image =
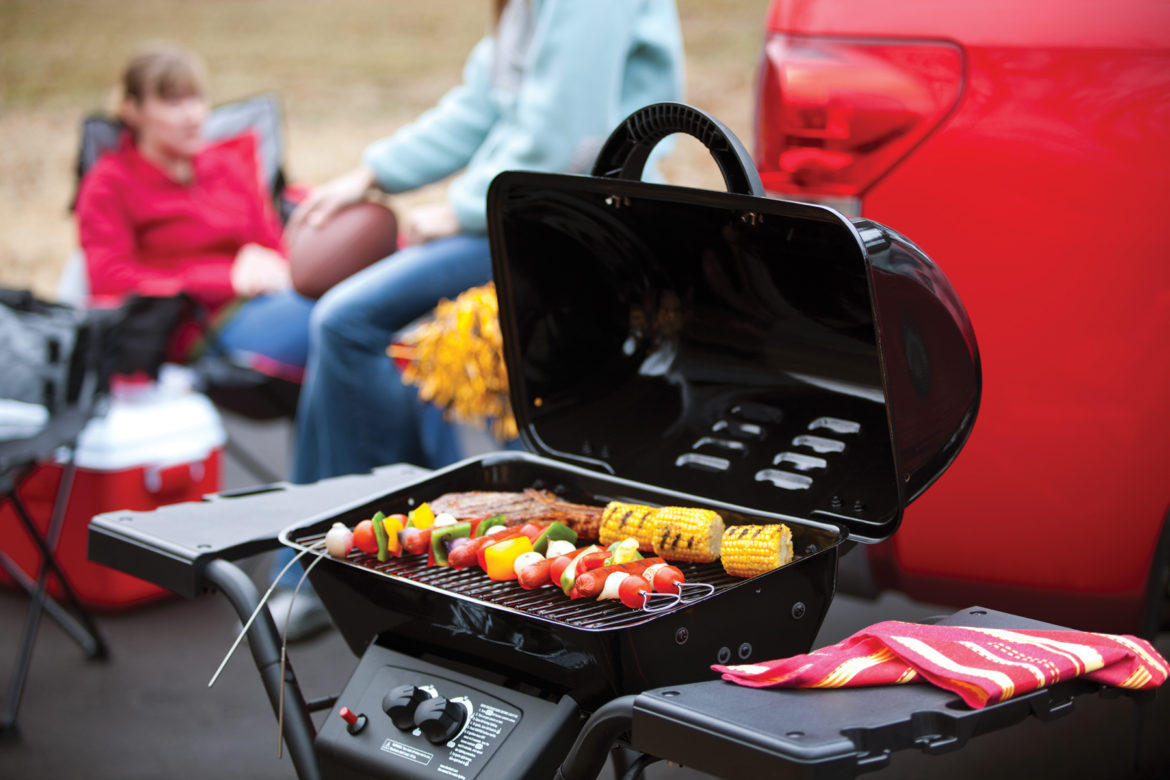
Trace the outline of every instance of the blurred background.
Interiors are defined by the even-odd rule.
[[[69,209],[82,120],[87,114],[111,110],[115,86],[125,62],[144,42],[167,41],[193,49],[208,60],[212,103],[222,103],[270,90],[280,95],[285,117],[285,170],[291,182],[318,183],[350,169],[367,143],[390,133],[426,108],[459,80],[465,55],[488,25],[490,3],[458,0],[407,2],[272,0],[3,0],[0,4],[0,244],[0,286],[27,288],[52,299],[61,269],[77,241]],[[754,78],[767,4],[764,0],[678,0],[688,59],[688,102],[716,115],[749,145]],[[719,175],[699,143],[683,138],[665,167],[670,182],[697,186],[721,186]],[[402,201],[435,199],[440,184]]]

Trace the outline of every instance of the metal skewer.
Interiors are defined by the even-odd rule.
[[[319,562],[327,557],[324,553],[318,553],[317,558],[305,568],[293,592],[281,630],[281,651],[280,674],[279,678],[281,682],[278,709],[278,746],[277,757],[281,758],[283,754],[282,745],[283,723],[284,709],[283,711],[285,686],[283,682],[285,678],[287,652],[287,630],[291,617],[292,608],[301,587],[305,581],[309,573]],[[308,548],[303,552],[309,552]]]
[[[306,554],[313,551],[311,547],[305,549],[288,562],[276,576],[257,606],[243,626],[224,658],[208,683],[209,688],[213,686],[249,629],[275,589],[281,577],[297,562]]]

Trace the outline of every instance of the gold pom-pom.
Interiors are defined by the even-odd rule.
[[[490,283],[463,292],[453,300],[442,299],[429,317],[405,333],[399,341],[389,347],[388,354],[401,365],[403,381],[416,387],[420,398],[443,408],[447,419],[484,428],[490,424],[492,433],[500,442],[517,437],[517,426],[510,405],[494,284]]]

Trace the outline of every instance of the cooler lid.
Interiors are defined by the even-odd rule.
[[[507,171],[495,178],[488,195],[489,234],[513,411],[525,446],[539,454],[634,480],[771,513],[836,523],[864,542],[885,538],[897,528],[904,506],[940,475],[961,448],[975,419],[981,377],[976,342],[964,309],[943,274],[909,241],[874,222],[850,221],[831,209],[761,197],[759,180],[741,144],[716,120],[685,105],[659,104],[632,115],[608,140],[591,177]],[[730,186],[747,194],[651,184],[638,180],[649,149],[672,132],[688,132],[706,143]]]
[[[95,471],[114,472],[144,466],[164,467],[205,461],[212,452],[224,446],[226,435],[221,418],[208,398],[200,393],[170,389],[157,385],[145,387],[130,395],[113,394],[105,413],[92,418],[79,435],[73,457],[78,467]]]

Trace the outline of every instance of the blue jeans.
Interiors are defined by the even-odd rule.
[[[261,371],[299,380],[308,358],[310,314],[315,302],[291,290],[263,295],[244,301],[216,333],[216,344],[246,365],[250,365]]]
[[[436,469],[460,458],[455,429],[442,420],[441,411],[419,401],[414,389],[402,383],[398,370],[385,351],[396,333],[432,310],[441,298],[453,298],[468,288],[491,281],[489,244],[486,237],[459,235],[403,249],[354,275],[327,292],[314,306],[310,326],[310,353],[297,416],[297,440],[291,481],[303,483],[339,475],[363,472],[388,463],[407,462]]]

